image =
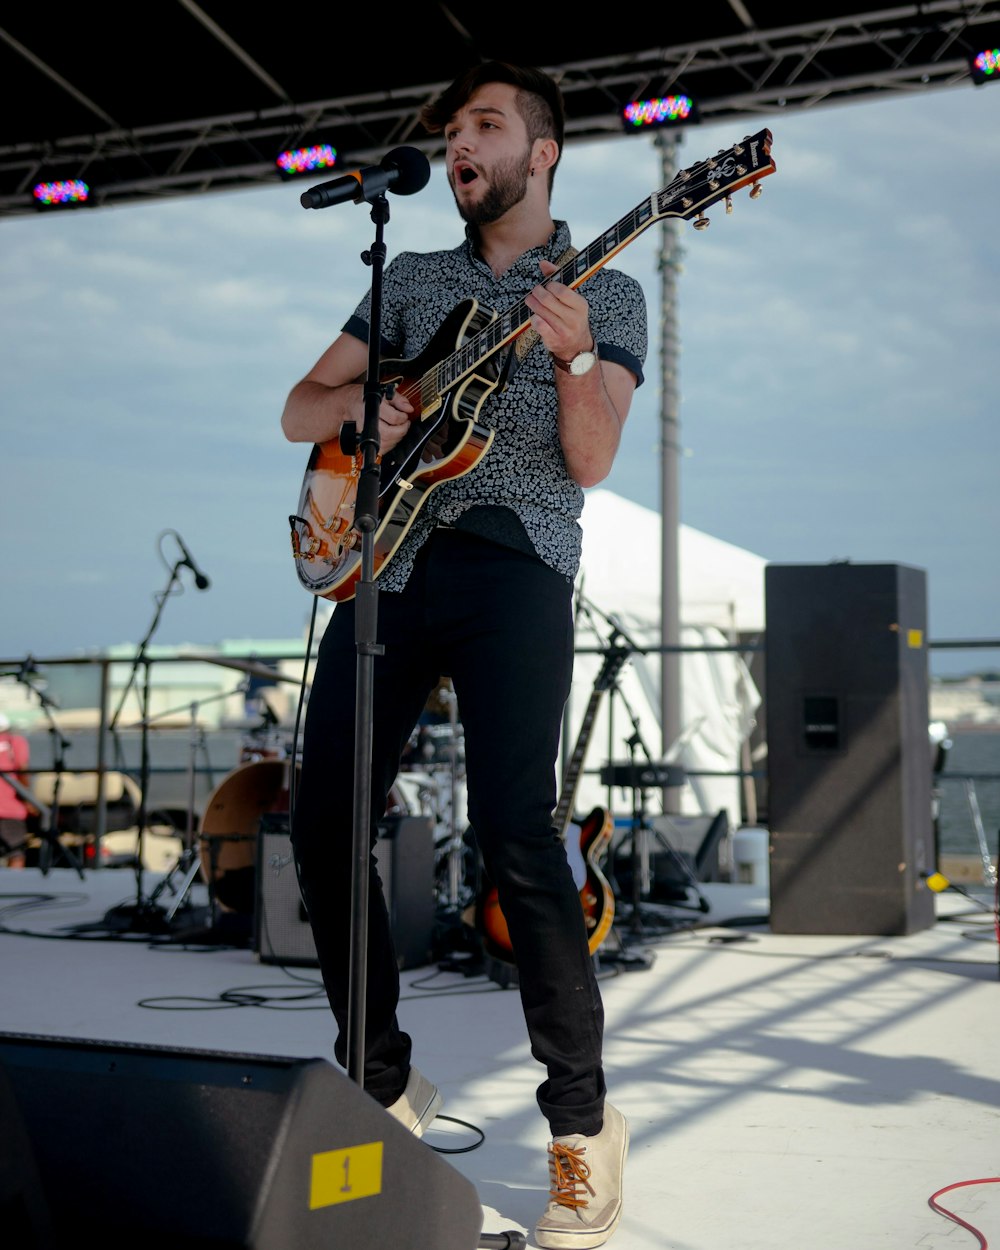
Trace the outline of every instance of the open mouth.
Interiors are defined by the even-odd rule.
[[[463,166],[458,172],[457,176],[460,183],[467,185],[476,180],[478,175],[475,169],[470,166]]]

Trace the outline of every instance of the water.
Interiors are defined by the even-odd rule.
[[[947,753],[944,767],[937,784],[940,799],[939,816],[941,854],[980,855],[980,848],[973,809],[962,774],[971,775],[974,792],[972,798],[978,807],[988,852],[994,857],[998,855],[1000,840],[1000,727],[957,731],[951,733],[952,746]]]

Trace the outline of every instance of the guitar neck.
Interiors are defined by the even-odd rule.
[[[501,313],[483,329],[437,365],[431,377],[426,380],[438,394],[444,394],[488,357],[523,333],[529,326],[531,313],[523,300]],[[658,198],[654,195],[623,218],[541,283],[556,281],[574,288],[581,285],[620,251],[665,214],[655,214],[653,206]]]
[[[575,748],[565,768],[559,801],[552,821],[561,835],[565,835],[572,818],[582,770],[582,765],[592,732],[600,697],[602,692],[595,688],[589,700]]]
[[[579,287],[618,253],[659,220],[669,218],[688,219],[711,204],[775,171],[775,166],[770,157],[771,132],[764,129],[728,150],[679,172],[668,186],[649,196],[587,246],[564,262],[544,283],[556,281],[573,288]],[[422,381],[423,394],[444,394],[489,356],[524,332],[530,321],[530,311],[524,301],[503,312],[439,364]]]
[[[575,746],[565,768],[559,801],[553,817],[553,823],[560,835],[564,836],[572,820],[584,759],[590,740],[601,696],[614,682],[629,653],[621,649],[615,649],[606,659],[597,677],[585,711]]]

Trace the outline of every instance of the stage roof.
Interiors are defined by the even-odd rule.
[[[141,5],[51,5],[32,0],[8,0],[0,17],[0,217],[40,211],[31,192],[37,182],[76,178],[86,181],[95,207],[264,185],[279,180],[274,160],[281,150],[323,142],[336,147],[340,169],[375,163],[396,145],[418,146],[433,160],[441,155],[441,143],[424,135],[416,119],[421,106],[461,69],[483,58],[538,63],[559,77],[568,103],[567,143],[621,137],[621,106],[633,99],[683,93],[697,101],[702,122],[737,121],[748,130],[772,124],[785,112],[946,87],[973,88],[969,56],[1000,44],[1000,1],[881,6],[824,2],[802,7],[769,0],[711,0],[610,14],[551,4],[524,11],[463,2],[389,4],[359,11],[296,0],[261,6],[224,0],[151,0]],[[809,20],[787,20],[807,8]]]

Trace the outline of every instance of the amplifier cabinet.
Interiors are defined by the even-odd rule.
[[[430,816],[388,816],[380,824],[375,857],[384,887],[400,969],[421,967],[431,962],[436,911],[433,826]],[[255,915],[254,948],[261,963],[317,967],[319,959],[300,893],[290,841],[287,813],[267,813],[262,817],[258,837],[257,868],[257,901]]]

